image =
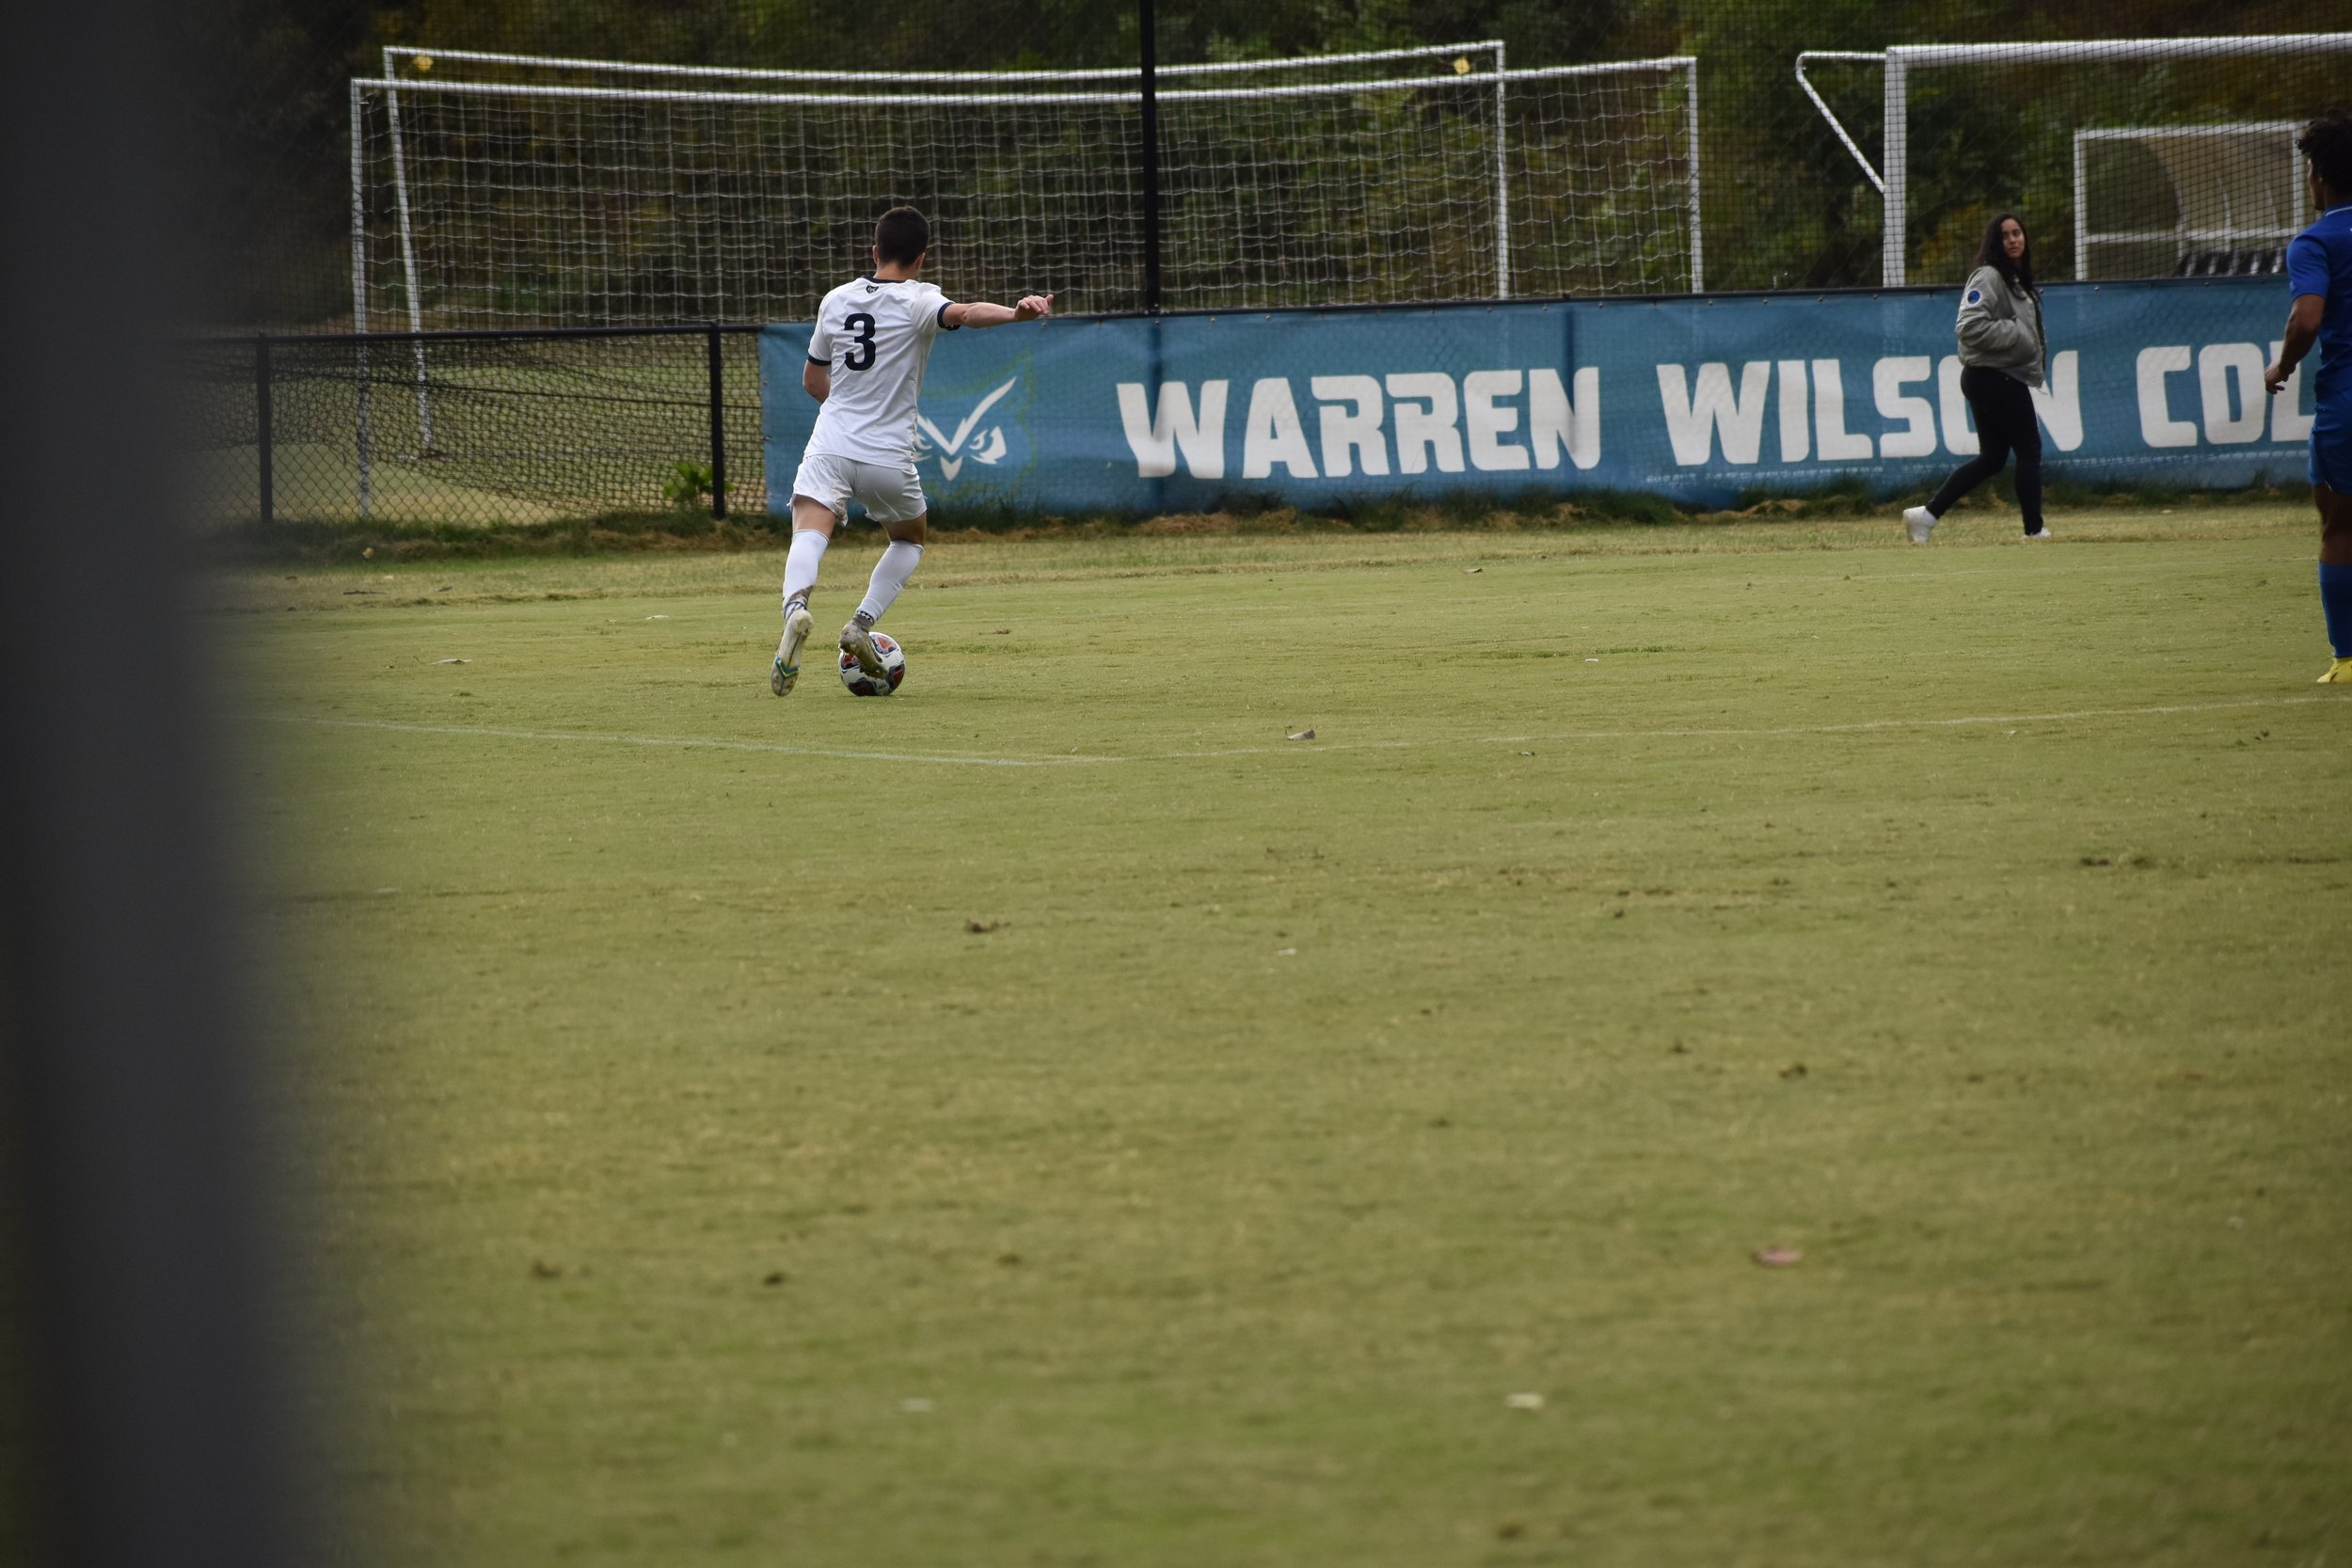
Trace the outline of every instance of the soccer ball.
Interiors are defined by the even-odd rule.
[[[879,683],[866,676],[852,654],[844,649],[839,656],[840,678],[851,694],[861,697],[885,695],[898,688],[904,679],[906,665],[905,653],[894,640],[885,634],[875,632],[871,638],[882,657],[887,684]]]

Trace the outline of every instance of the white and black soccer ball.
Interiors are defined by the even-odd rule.
[[[850,694],[862,697],[886,695],[902,685],[906,670],[906,658],[903,651],[895,640],[885,634],[874,632],[871,639],[881,656],[885,674],[886,684],[873,680],[866,674],[852,654],[845,649],[839,655],[840,679]]]

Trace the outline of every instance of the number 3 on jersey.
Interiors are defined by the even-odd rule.
[[[857,311],[847,317],[843,325],[852,336],[852,346],[843,361],[844,370],[861,371],[870,368],[874,362],[876,355],[875,332],[877,324],[874,315]]]

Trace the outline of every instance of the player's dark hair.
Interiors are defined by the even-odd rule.
[[[1993,266],[2011,287],[2022,286],[2030,293],[2039,294],[2033,274],[2030,231],[2016,214],[2005,212],[1994,215],[1986,229],[1977,259],[1977,266]],[[2016,221],[2027,238],[2021,255],[2013,260],[2008,256],[2003,240],[2003,227],[2010,221]]]
[[[902,205],[886,211],[878,221],[875,245],[879,259],[884,264],[912,265],[920,261],[930,246],[930,229],[926,217],[914,207]]]
[[[2352,193],[2352,112],[2340,108],[2322,114],[2308,126],[2296,141],[2296,148],[2309,161],[2321,179],[2339,193]]]

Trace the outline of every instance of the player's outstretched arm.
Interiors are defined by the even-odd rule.
[[[1041,319],[1050,315],[1053,294],[1025,295],[1016,306],[1010,307],[986,302],[957,303],[949,305],[943,315],[943,325],[951,327],[984,328]]]

